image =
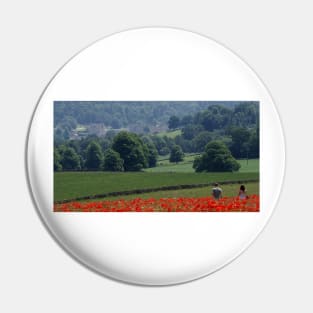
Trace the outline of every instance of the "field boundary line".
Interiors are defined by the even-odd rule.
[[[136,194],[150,193],[152,192],[172,190],[189,189],[205,187],[212,186],[215,184],[211,182],[212,183],[189,184],[178,185],[166,186],[151,188],[136,189],[132,190],[122,191],[110,192],[106,193],[87,196],[78,197],[70,199],[66,199],[54,202],[54,204],[60,204],[67,203],[75,201],[88,200],[103,198],[115,196],[131,195]],[[248,179],[244,180],[221,181],[216,182],[221,185],[238,184],[253,182],[259,182],[259,179]]]

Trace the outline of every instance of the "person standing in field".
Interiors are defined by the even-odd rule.
[[[239,191],[238,196],[240,200],[244,200],[248,198],[246,191],[246,189],[244,185],[241,185]]]
[[[220,188],[218,183],[215,183],[213,188],[212,189],[212,195],[215,200],[219,200],[222,196],[222,189]]]

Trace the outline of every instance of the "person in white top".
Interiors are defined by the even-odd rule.
[[[222,196],[222,189],[220,188],[218,183],[215,183],[214,186],[214,188],[212,188],[212,195],[215,200],[219,200]]]
[[[244,200],[248,198],[246,191],[246,189],[244,185],[241,185],[239,191],[238,196],[240,200]]]

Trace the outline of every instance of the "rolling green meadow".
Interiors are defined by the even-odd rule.
[[[192,163],[188,162],[175,165],[169,165],[157,166],[155,171],[131,172],[58,172],[54,173],[54,201],[62,201],[68,199],[73,199],[86,196],[91,196],[119,191],[129,191],[138,189],[157,188],[171,186],[177,186],[177,190],[171,190],[152,192],[140,194],[126,195],[121,198],[125,199],[131,199],[139,196],[142,198],[152,197],[161,198],[180,197],[187,196],[200,197],[210,194],[210,188],[206,187],[185,189],[180,189],[179,185],[206,184],[212,184],[219,181],[224,191],[224,195],[235,195],[239,187],[239,184],[225,184],[223,187],[223,182],[259,180],[258,160],[249,160],[248,166],[246,160],[243,160],[242,170],[237,173],[195,173],[192,168]],[[251,182],[245,185],[250,193],[258,194],[258,182]],[[115,197],[107,197],[110,199]]]
[[[153,199],[168,198],[177,198],[184,197],[199,198],[204,197],[211,196],[211,186],[206,186],[204,187],[188,189],[171,190],[165,191],[160,191],[145,193],[139,195],[137,194],[126,195],[118,198],[123,198],[123,200],[131,200],[137,198],[146,199],[155,198]],[[237,196],[239,188],[239,184],[224,184],[226,185],[221,184],[223,192],[223,196],[228,197],[232,197]],[[249,183],[245,183],[246,188],[248,194],[259,194],[259,182],[253,182]],[[119,197],[113,196],[102,198],[97,199],[97,201],[106,200],[115,200]],[[95,201],[93,200],[86,200],[89,201]]]

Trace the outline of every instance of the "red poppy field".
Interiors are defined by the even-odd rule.
[[[250,195],[248,199],[241,200],[237,197],[224,197],[217,201],[211,197],[191,198],[186,197],[176,198],[144,199],[138,198],[130,200],[125,200],[121,199],[90,202],[72,202],[54,205],[54,212],[259,212],[260,207],[259,200],[259,195]]]

